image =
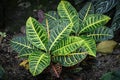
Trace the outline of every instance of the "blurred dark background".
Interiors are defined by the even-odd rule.
[[[25,25],[26,20],[29,16],[33,16],[36,17],[36,14],[37,10],[44,10],[42,11],[46,12],[50,10],[55,10],[60,0],[1,0],[0,3],[0,31],[13,31],[11,32],[17,31],[21,28],[20,27]],[[70,1],[72,3],[74,3],[74,0],[67,0]]]

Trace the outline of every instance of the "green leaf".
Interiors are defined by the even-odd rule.
[[[45,17],[49,20],[55,20],[59,19],[59,16],[57,12],[55,11],[49,11],[49,12],[45,14]]]
[[[31,72],[33,76],[35,76],[41,73],[42,72],[44,72],[42,71],[50,65],[50,55],[43,52],[36,52],[34,53],[33,53],[29,56],[28,61],[29,59],[29,66],[30,72]]]
[[[21,51],[29,49],[33,49],[34,47],[27,39],[26,37],[14,37],[11,41],[10,43],[13,50],[14,50],[19,53],[21,53]]]
[[[59,20],[59,16],[57,12],[55,11],[49,11],[49,12],[45,14],[45,18],[42,23],[45,27],[46,26],[48,25],[49,26],[49,30],[53,29],[56,25],[57,23],[58,18]],[[48,22],[47,24],[46,22],[46,18]]]
[[[115,7],[118,1],[119,0],[99,0],[95,3],[94,7],[95,5],[95,12],[98,13],[105,13],[109,11],[114,7]]]
[[[105,27],[101,27],[99,28],[98,28],[92,32],[88,33],[87,36],[88,37],[92,37],[96,42],[106,40],[113,38],[113,33],[112,29]]]
[[[39,52],[41,51],[35,48],[33,49],[25,49],[21,51],[18,55],[18,57],[23,57],[23,58],[27,57],[27,59],[29,55],[30,55],[32,54],[30,53]]]
[[[69,36],[70,33],[72,29],[73,28],[69,25],[72,25],[67,22],[63,20],[60,20],[57,24],[55,28],[51,30],[49,43],[50,48],[49,46],[49,52],[51,50],[54,45],[58,43],[58,41],[64,38],[65,37]]]
[[[74,51],[78,49],[83,43],[84,39],[83,41],[80,37],[76,37],[72,36],[71,37],[65,38],[60,41],[59,42],[59,43],[55,45],[52,49],[52,55],[65,55],[69,54]]]
[[[73,27],[74,32],[76,32],[77,34],[79,27],[79,16],[76,10],[69,2],[65,1],[61,1],[58,6],[57,11],[58,9],[58,13],[62,19],[63,19],[70,22],[72,27]]]
[[[80,53],[73,53],[65,55],[55,56],[52,57],[53,62],[56,62],[57,64],[57,62],[61,64],[63,66],[67,67],[72,66],[80,62],[84,59],[86,58],[86,52],[82,52]]]
[[[114,71],[106,73],[102,76],[100,80],[120,80],[120,70],[116,70],[118,71]]]
[[[45,29],[38,21],[31,17],[29,17],[26,23],[26,35],[28,39],[31,43],[32,44],[38,48],[43,50],[47,50],[45,45],[47,42],[47,33]]]
[[[83,40],[84,40],[82,45],[81,48],[83,48],[85,52],[88,52],[88,54],[95,57],[96,55],[96,45],[95,40],[89,37],[83,36],[79,37]]]
[[[83,8],[79,11],[79,14],[80,22],[83,22],[89,14],[94,14],[94,8],[92,4],[93,3],[87,2]]]
[[[3,67],[0,65],[0,79],[3,80],[4,80],[5,71]]]
[[[86,20],[84,20],[82,25],[80,26],[80,30],[79,34],[86,32],[90,32],[96,29],[97,28],[102,26],[106,24],[110,19],[110,17],[104,15],[98,14],[92,14],[88,16],[87,15]]]
[[[112,29],[115,31],[119,29],[120,27],[120,5],[118,3],[116,10],[115,16],[114,16],[111,28]],[[119,3],[120,3],[120,2],[119,1]]]

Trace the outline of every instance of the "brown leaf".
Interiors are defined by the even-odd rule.
[[[29,67],[28,60],[23,60],[19,65],[23,67],[27,70],[29,69]]]

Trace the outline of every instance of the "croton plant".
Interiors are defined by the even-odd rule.
[[[29,64],[29,69],[33,76],[35,76],[43,72],[43,70],[44,70],[53,63],[58,63],[63,66],[66,67],[74,66],[75,65],[79,63],[86,58],[87,55],[96,56],[96,42],[104,40],[111,39],[113,36],[113,31],[109,28],[104,25],[111,19],[108,16],[100,14],[94,14],[94,9],[91,3],[87,3],[78,13],[76,10],[68,1],[61,1],[58,6],[57,9],[57,11],[51,11],[47,13],[45,13],[45,18],[43,22],[41,23],[40,23],[35,19],[31,17],[29,17],[26,23],[26,36],[22,36],[14,37],[11,41],[11,46],[15,51],[19,53],[19,56],[24,58],[28,60]]]

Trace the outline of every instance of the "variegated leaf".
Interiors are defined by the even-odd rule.
[[[82,23],[86,18],[89,14],[94,14],[94,6],[91,4],[93,3],[87,2],[85,5],[79,12],[80,23]]]
[[[91,37],[96,41],[98,42],[99,41],[107,40],[113,38],[113,30],[109,28],[105,27],[99,27],[101,28],[97,28],[95,31],[88,33],[87,32],[87,37]]]
[[[23,37],[15,37],[11,40],[10,44],[11,44],[12,49],[19,53],[21,53],[23,50],[32,49],[35,47],[26,39],[28,38],[21,36]]]
[[[114,17],[113,20],[111,29],[113,29],[115,31],[119,29],[120,27],[120,7],[119,3],[120,5],[120,1],[116,8],[116,12]]]
[[[104,15],[98,14],[92,14],[88,16],[87,15],[86,20],[84,20],[82,25],[80,26],[80,30],[79,34],[86,32],[91,32],[97,28],[98,28],[106,24],[110,19],[110,17]]]
[[[83,41],[80,37],[76,37],[72,36],[61,40],[60,42],[59,40],[59,43],[55,45],[52,49],[52,55],[65,55],[69,54],[74,51],[75,51],[79,48],[81,47],[79,46],[82,46],[84,39]]]
[[[115,7],[118,2],[118,0],[99,0],[95,3],[94,7],[95,5],[95,12],[98,13],[105,13],[112,9],[114,7]]]
[[[87,52],[83,52],[79,53],[73,53],[65,55],[59,55],[61,56],[56,55],[58,56],[53,56],[52,59],[52,61],[57,63],[57,62],[61,64],[63,66],[67,67],[72,66],[79,63],[80,62],[85,59],[87,54],[85,53]]]
[[[88,52],[88,54],[92,56],[96,56],[96,46],[95,41],[91,38],[84,36],[80,37],[79,38],[77,37],[73,37],[65,38],[65,40],[58,41],[60,42],[54,46],[53,49],[52,54],[55,55],[66,55],[71,53],[72,52],[76,52],[78,48],[81,48],[79,47],[84,48],[84,51],[87,52]]]
[[[59,18],[59,16],[57,12],[55,11],[50,11],[47,13],[45,13],[45,18],[42,23],[44,26],[49,26],[49,30],[53,29],[56,25]],[[46,19],[48,22],[49,23],[46,23]]]
[[[72,29],[71,24],[72,23],[69,23],[63,20],[60,20],[57,24],[55,28],[51,30],[49,44],[49,52],[51,50],[53,46],[57,44],[59,40],[63,39],[65,37],[69,36],[70,33]]]
[[[31,17],[29,17],[26,23],[26,34],[27,38],[31,43],[32,44],[38,48],[46,51],[47,49],[46,50],[46,45],[44,44],[46,44],[48,40],[47,39],[47,33],[45,29],[45,27],[41,26],[43,25],[38,22],[38,21]]]
[[[95,40],[89,37],[85,36],[80,36],[81,39],[84,40],[82,46],[80,47],[84,49],[81,49],[86,52],[88,52],[88,54],[95,57],[96,55],[96,45]]]
[[[79,26],[79,16],[76,10],[69,2],[65,1],[61,1],[59,4],[57,9],[58,11],[59,16],[63,19],[70,22],[68,23],[71,23],[72,28],[73,26],[73,30],[76,34],[78,32]]]
[[[28,59],[29,60],[29,64],[30,72],[31,72],[33,76],[35,76],[41,73],[44,69],[50,65],[50,55],[43,52],[35,52],[31,54]]]

